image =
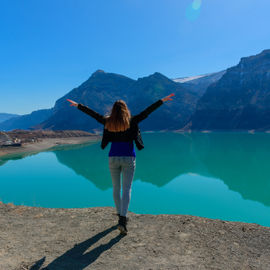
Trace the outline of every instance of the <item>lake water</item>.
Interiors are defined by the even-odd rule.
[[[132,187],[131,200],[129,210],[136,213],[161,214],[185,214],[226,220],[256,223],[270,227],[270,134],[226,133],[194,133],[188,134],[166,133],[143,133],[145,148],[141,151],[136,150],[136,170]],[[112,195],[112,187],[108,164],[108,157],[109,145],[104,151],[100,147],[100,142],[96,142],[82,145],[70,146],[61,146],[52,150],[31,155],[18,154],[0,160],[0,200],[6,203],[11,202],[17,205],[39,206],[46,207],[81,207],[114,206]]]

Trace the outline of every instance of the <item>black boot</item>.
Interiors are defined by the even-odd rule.
[[[118,223],[119,225],[120,215],[121,214],[116,214],[118,217]],[[129,219],[129,217],[126,217],[126,223],[128,223]]]
[[[127,217],[123,216],[121,216],[119,215],[118,229],[119,229],[121,234],[126,235],[127,233],[127,226],[126,228],[127,224]]]

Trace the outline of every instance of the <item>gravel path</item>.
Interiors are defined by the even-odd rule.
[[[114,208],[110,207],[65,209],[61,208],[49,208],[18,206],[0,203],[0,270],[32,270],[45,269],[50,270],[115,269],[119,270],[126,269],[134,270],[139,269],[194,269],[198,270],[225,269],[245,270],[254,269],[270,270],[270,228],[254,224],[216,220],[185,215],[142,215],[129,212],[130,220],[128,226],[128,236],[121,236],[116,228],[117,219]]]

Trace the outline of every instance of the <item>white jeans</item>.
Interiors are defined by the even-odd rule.
[[[132,156],[110,156],[109,159],[109,167],[111,175],[113,187],[113,196],[117,212],[119,214],[122,216],[127,216],[127,213],[131,196],[131,187],[134,174],[136,165],[136,157]],[[121,196],[121,172],[122,174],[122,199]]]

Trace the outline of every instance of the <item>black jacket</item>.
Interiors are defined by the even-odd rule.
[[[77,108],[82,111],[96,119],[98,122],[104,125],[101,147],[103,149],[106,147],[109,142],[118,141],[132,141],[134,140],[138,150],[140,150],[144,148],[143,142],[140,130],[138,124],[138,123],[146,118],[149,114],[155,110],[164,103],[161,99],[159,100],[148,107],[140,113],[138,115],[132,116],[130,122],[130,126],[127,130],[118,132],[112,132],[106,129],[105,130],[105,126],[106,118],[102,115],[96,112],[88,107],[83,105],[79,103]]]

